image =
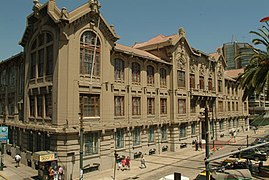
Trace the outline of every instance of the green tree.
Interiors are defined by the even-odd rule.
[[[250,33],[256,35],[257,37],[252,40],[253,45],[257,45],[261,48],[265,47],[265,50],[261,50],[257,48],[253,47],[252,48],[252,52],[250,53],[243,53],[239,55],[236,59],[244,57],[250,57],[250,59],[249,63],[245,68],[243,73],[239,75],[238,79],[236,80],[239,82],[239,86],[244,89],[243,100],[252,95],[253,95],[255,91],[259,95],[264,89],[265,88],[269,90],[269,27],[267,23],[266,22],[266,26],[262,26],[262,28],[259,28],[258,31],[250,31]],[[267,97],[269,97],[269,91],[267,91]]]

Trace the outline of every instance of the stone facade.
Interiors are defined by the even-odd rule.
[[[32,156],[34,152],[49,150],[58,154],[58,164],[64,166],[66,179],[79,178],[80,156],[80,141],[83,136],[83,161],[84,173],[88,173],[113,168],[115,154],[137,158],[142,154],[161,154],[167,151],[178,151],[182,148],[191,148],[193,140],[200,140],[205,138],[205,118],[203,114],[205,107],[209,107],[210,130],[210,138],[220,138],[224,135],[229,135],[229,129],[235,129],[240,130],[248,128],[248,112],[247,103],[241,101],[242,91],[236,87],[235,80],[227,75],[224,70],[226,65],[223,57],[219,52],[209,55],[191,47],[186,37],[184,29],[180,28],[177,34],[170,36],[159,35],[148,41],[130,47],[115,43],[119,38],[99,12],[100,5],[97,0],[92,0],[71,12],[56,7],[55,1],[51,0],[42,5],[36,0],[33,9],[33,13],[27,17],[27,25],[20,44],[25,48],[23,52],[0,63],[0,73],[1,122],[9,127],[9,137],[10,141],[6,148],[8,153],[14,156],[16,152],[21,154],[23,163],[33,167],[38,166]]]

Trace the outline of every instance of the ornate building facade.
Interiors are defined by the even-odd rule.
[[[84,173],[92,173],[112,168],[114,164],[114,153],[137,158],[142,154],[161,154],[167,151],[179,151],[183,148],[192,148],[192,140],[200,140],[205,138],[205,118],[203,114],[205,106],[209,107],[210,133],[211,138],[220,138],[228,134],[230,129],[242,130],[248,128],[248,108],[247,103],[241,101],[242,90],[237,88],[234,79],[225,72],[226,63],[222,55],[217,52],[209,55],[191,47],[186,37],[184,29],[180,28],[176,34],[169,36],[160,35],[142,43],[138,43],[131,47],[115,43],[120,38],[99,12],[100,5],[97,0],[91,0],[69,13],[65,8],[58,9],[54,0],[51,0],[44,4],[34,1],[33,11],[27,18],[27,26],[20,43],[24,48],[23,52],[0,63],[0,98],[1,102],[0,115],[1,122],[9,127],[9,142],[6,146],[7,152],[14,156],[16,152],[21,154],[23,163],[34,168],[38,164],[33,157],[33,153],[47,150],[57,153],[58,164],[64,167],[67,179],[79,178],[80,154],[80,148],[83,147],[83,160]],[[83,142],[80,147],[81,138]]]

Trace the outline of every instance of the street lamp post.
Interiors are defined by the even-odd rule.
[[[209,169],[209,162],[206,160],[209,159],[209,126],[208,121],[209,123],[208,116],[208,108],[206,104],[205,111],[205,120],[206,136],[206,155],[205,159],[206,173],[206,180],[209,180],[210,175],[209,172],[210,174]]]
[[[81,106],[80,121],[80,130],[79,134],[80,138],[80,180],[83,180],[83,145],[84,141],[83,140],[84,136],[83,121],[83,117],[84,105],[82,101]]]

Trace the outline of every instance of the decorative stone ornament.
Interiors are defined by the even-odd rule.
[[[101,5],[98,0],[89,0],[89,6],[90,10],[94,12],[99,13],[99,9],[101,6]]]
[[[61,21],[65,21],[64,22],[68,21],[68,13],[66,8],[64,6],[61,10]]]
[[[41,7],[41,3],[40,5],[39,0],[33,0],[34,5],[32,10],[34,11],[35,16],[38,16],[39,14],[39,8]]]
[[[179,58],[177,64],[178,69],[184,70],[185,68],[185,60],[183,58]]]

